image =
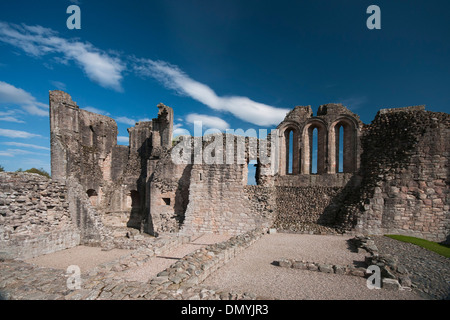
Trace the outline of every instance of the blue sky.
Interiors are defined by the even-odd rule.
[[[47,0],[33,1],[0,1],[0,164],[8,171],[38,167],[50,171],[48,100],[48,90],[60,89],[68,92],[80,107],[108,115],[118,122],[120,144],[127,144],[127,130],[134,122],[157,117],[157,103],[161,102],[174,108],[176,133],[183,129],[193,132],[193,121],[202,119],[204,128],[213,127],[221,129],[268,129],[276,127],[287,111],[298,105],[311,105],[315,112],[320,104],[335,102],[344,104],[360,116],[363,122],[370,123],[379,109],[424,104],[432,111],[449,112],[450,98],[450,1],[367,1],[363,0],[333,1],[310,0],[298,1],[213,0],[209,1],[178,0],[144,1]],[[381,30],[369,30],[366,26],[367,6],[377,4],[381,10]],[[68,30],[66,7],[75,3],[81,8],[81,30]]]

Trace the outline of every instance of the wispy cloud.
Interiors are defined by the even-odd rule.
[[[184,129],[182,124],[180,123],[174,123],[173,128],[173,136],[176,137],[182,135],[191,135],[191,133],[186,129]],[[178,119],[179,122],[182,119]]]
[[[176,66],[164,61],[138,58],[130,56],[119,55],[110,51],[106,52],[97,48],[89,43],[65,39],[59,36],[57,32],[51,29],[40,26],[18,25],[4,22],[0,22],[0,41],[7,43],[21,49],[28,54],[34,57],[39,57],[51,55],[54,62],[67,65],[72,61],[82,68],[88,78],[106,88],[122,91],[121,83],[123,79],[123,75],[128,65],[134,73],[144,77],[150,77],[156,79],[166,87],[200,102],[212,109],[219,112],[227,112],[244,121],[261,126],[267,126],[276,125],[282,121],[289,109],[279,108],[252,100],[244,96],[218,96],[214,90],[207,85],[193,79]],[[120,117],[115,120],[134,126],[134,119]],[[53,85],[59,85],[55,81]],[[60,86],[65,84],[59,83]]]
[[[89,107],[85,107],[81,109],[94,113],[103,115],[108,116],[110,116],[110,113],[104,110],[103,110],[96,108],[88,106]]]
[[[123,143],[129,143],[129,137],[123,136],[118,136],[117,139],[118,142]]]
[[[134,126],[135,125],[137,121],[133,119],[129,118],[125,116],[120,116],[122,117],[117,117],[115,118],[116,122],[126,124],[132,126]]]
[[[8,149],[6,150],[2,152],[4,152],[10,156],[23,155],[36,155],[45,156],[49,156],[49,153],[41,153],[33,151],[20,149]]]
[[[132,126],[134,126],[136,123],[141,122],[151,121],[151,119],[147,118],[141,118],[137,120],[135,119],[124,116],[120,116],[115,118],[116,122],[126,124]]]
[[[14,142],[3,142],[2,144],[11,146],[22,147],[35,149],[44,150],[50,151],[50,148],[48,147],[41,146],[37,145],[24,143]]]
[[[238,118],[247,122],[262,126],[276,125],[282,121],[289,109],[278,108],[261,103],[256,102],[246,97],[236,96],[230,96],[220,97],[208,86],[192,79],[176,66],[163,61],[155,61],[148,59],[135,59],[133,67],[133,70],[142,76],[154,78],[168,88],[176,91],[181,94],[186,95],[196,100],[217,111],[229,112]]]
[[[3,136],[11,138],[25,138],[23,139],[38,137],[42,137],[41,135],[37,134],[35,134],[24,131],[17,130],[5,129],[0,128],[0,136]]]
[[[75,61],[83,70],[89,79],[106,88],[110,88],[118,91],[122,91],[121,82],[123,77],[122,74],[125,68],[125,64],[118,58],[98,49],[91,44],[77,41],[70,41],[58,36],[58,33],[50,29],[40,26],[17,25],[4,22],[0,22],[0,41],[4,42],[19,48],[33,56],[38,57],[50,54],[62,54],[62,56],[57,56],[55,61],[66,64],[70,61]]]
[[[341,103],[352,111],[354,111],[358,109],[368,102],[368,100],[366,96],[353,96],[348,98],[340,99],[339,102]]]
[[[58,81],[51,81],[50,83],[55,87],[60,90],[64,90],[63,91],[67,90],[66,84],[62,82]]]
[[[0,121],[4,121],[18,123],[25,123],[24,121],[19,119],[16,115],[16,111],[14,110],[7,110],[9,111],[1,112],[0,113]]]
[[[196,122],[200,122],[202,123],[202,127],[207,128],[211,128],[218,129],[222,131],[226,130],[230,127],[228,123],[220,118],[212,116],[193,113],[192,114],[188,114],[186,117],[186,122],[193,124]]]
[[[44,116],[48,116],[49,114],[48,110],[43,110],[42,108],[48,109],[48,105],[39,102],[29,93],[22,89],[2,81],[0,81],[0,104],[6,105],[7,104],[12,104],[21,106],[24,110],[33,115]]]

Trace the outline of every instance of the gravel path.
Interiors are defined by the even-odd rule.
[[[417,290],[424,298],[431,299],[443,299],[450,300],[450,259],[439,255],[433,252],[412,244],[399,241],[387,237],[379,236],[372,236],[376,245],[381,253],[390,253],[398,257],[400,263],[411,273],[410,277]]]
[[[205,280],[202,284],[230,291],[251,292],[263,297],[290,300],[315,299],[339,300],[356,299],[421,299],[415,292],[401,291],[371,290],[366,287],[366,279],[353,276],[330,274],[305,270],[291,269],[277,267],[271,263],[281,258],[292,258],[314,262],[345,265],[352,264],[358,266],[364,260],[365,254],[352,252],[349,248],[347,241],[351,237],[336,236],[287,234],[277,233],[279,234],[266,235],[234,259]]]
[[[231,236],[212,234],[203,234],[189,243],[182,245],[167,253],[161,256],[157,256],[141,266],[130,269],[117,276],[129,281],[135,281],[146,282],[155,277],[160,272],[164,270],[181,258],[190,253],[198,249],[214,243],[220,242],[228,240]]]
[[[100,247],[77,246],[72,248],[63,250],[53,253],[26,260],[24,261],[38,266],[66,270],[68,266],[75,265],[79,266],[82,273],[88,272],[89,271],[98,265],[115,260],[122,256],[129,254],[132,250],[115,249],[108,251],[102,251]]]

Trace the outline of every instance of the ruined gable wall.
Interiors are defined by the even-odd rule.
[[[271,225],[275,205],[270,194],[273,189],[271,186],[272,180],[268,178],[269,169],[265,167],[258,180],[266,184],[261,186],[247,186],[247,178],[248,172],[247,161],[258,156],[256,150],[249,148],[248,139],[240,145],[238,141],[239,137],[222,135],[220,139],[223,153],[212,152],[209,147],[216,140],[203,137],[202,147],[203,153],[203,162],[199,164],[194,163],[191,168],[189,190],[189,202],[186,210],[184,223],[181,232],[194,233],[200,232],[236,235],[261,226],[267,227]],[[209,152],[215,157],[223,157],[223,164],[217,163],[210,163],[205,160]],[[233,142],[234,154],[234,162],[230,163],[226,162],[227,148],[231,148],[231,142]],[[243,146],[244,154],[238,154],[237,146]],[[241,156],[244,163],[239,163]],[[232,138],[227,141],[227,137]]]
[[[361,162],[363,180],[359,191],[353,197],[349,197],[343,210],[343,222],[362,231],[375,234],[396,233],[415,236],[434,241],[449,241],[450,225],[449,163],[450,147],[450,114],[424,111],[424,107],[405,108],[380,110],[372,123],[365,128],[362,143],[364,151],[361,157]]]

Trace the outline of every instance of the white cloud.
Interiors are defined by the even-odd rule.
[[[55,87],[60,90],[64,90],[63,91],[67,90],[66,84],[62,82],[58,81],[51,81],[50,83]]]
[[[182,128],[182,124],[178,123],[174,123],[173,128],[173,136],[176,137],[182,135],[191,135],[191,133],[186,129]]]
[[[134,66],[134,70],[141,75],[155,78],[168,88],[172,89],[181,94],[189,96],[215,110],[229,112],[238,118],[247,122],[262,126],[276,125],[283,121],[285,116],[289,109],[283,109],[256,102],[246,97],[234,96],[230,96],[220,97],[208,86],[192,79],[177,67],[166,62],[162,61],[155,61],[148,59],[135,59]]]
[[[81,109],[94,113],[103,115],[108,116],[110,116],[110,113],[106,111],[92,107],[88,106],[89,107],[85,107]]]
[[[131,126],[135,126],[136,123],[141,122],[145,122],[150,121],[152,120],[148,118],[144,118],[137,120],[124,116],[120,116],[122,117],[117,117],[115,118],[116,122],[126,124]]]
[[[111,88],[117,91],[122,91],[121,82],[123,77],[122,74],[125,68],[124,63],[118,58],[110,55],[96,48],[89,43],[85,43],[77,41],[69,41],[58,36],[57,32],[50,29],[39,26],[18,25],[0,22],[0,41],[13,45],[23,50],[27,53],[37,57],[49,54],[62,54],[62,57],[57,56],[55,61],[66,64],[70,61],[75,61],[83,70],[89,79],[106,88]]]
[[[6,129],[1,129],[0,127],[0,136],[3,136],[11,138],[26,138],[24,139],[36,137],[41,137],[41,135],[37,134],[35,134],[23,131]]]
[[[48,150],[49,152],[50,148],[48,147],[40,146],[32,144],[23,143],[15,142],[4,142],[1,144],[12,146],[23,147],[37,149],[44,150]]]
[[[24,24],[20,25],[0,22],[0,40],[21,49],[32,56],[40,57],[46,55],[52,55],[54,61],[58,63],[67,64],[72,61],[79,65],[88,77],[93,81],[106,88],[111,88],[118,91],[122,91],[121,83],[126,66],[125,60],[132,65],[135,72],[142,76],[155,78],[165,86],[202,103],[214,110],[222,112],[229,112],[241,120],[261,126],[278,125],[284,118],[289,109],[278,108],[251,100],[247,97],[237,96],[219,96],[207,85],[194,80],[177,67],[164,61],[154,61],[150,59],[139,59],[129,56],[124,59],[119,58],[118,54],[102,51],[91,44],[74,40],[69,40],[59,37],[57,32],[41,26],[29,26]],[[28,105],[24,107],[30,112],[39,112],[38,105]],[[135,120],[120,116],[118,120],[130,125]]]
[[[6,152],[7,153],[11,154],[12,156],[19,155],[29,155],[27,154],[38,155],[46,156],[50,155],[48,153],[46,154],[33,151],[20,149],[7,149]]]
[[[14,154],[10,152],[2,151],[0,151],[0,156],[13,157],[14,157]]]
[[[205,128],[218,129],[221,131],[223,131],[229,128],[229,124],[225,121],[217,117],[192,113],[193,114],[188,114],[186,117],[186,121],[189,123],[195,124],[193,123],[199,121],[202,123],[202,127]]]
[[[137,121],[133,119],[123,116],[119,117],[116,117],[115,120],[119,123],[123,123],[128,125],[133,126],[135,125]]]
[[[11,116],[2,116],[4,117],[0,117],[0,121],[14,122],[17,123],[25,123],[25,122],[15,117]]]
[[[49,109],[47,105],[43,103],[37,102],[35,98],[29,93],[22,89],[2,81],[0,81],[0,104],[10,104],[19,105],[30,114],[34,115],[43,116],[48,116],[49,114],[48,110],[44,110],[40,108],[43,108]]]
[[[368,102],[368,101],[367,97],[363,96],[353,96],[348,98],[338,100],[341,102],[339,103],[341,103],[352,111],[354,111],[358,109],[366,103]]]
[[[129,143],[129,137],[123,136],[117,136],[117,141],[123,143]]]

